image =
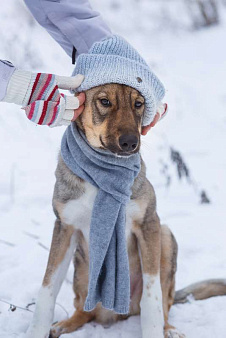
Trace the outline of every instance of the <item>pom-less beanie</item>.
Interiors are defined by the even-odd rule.
[[[76,66],[73,75],[79,74],[83,74],[85,78],[82,84],[77,90],[79,92],[87,90],[97,86],[112,83],[123,84],[132,87],[139,91],[145,100],[145,110],[142,125],[149,125],[152,121],[157,111],[157,108],[164,96],[165,90],[163,85],[144,60],[139,54],[126,40],[119,36],[114,35],[111,37],[94,43],[88,53],[79,55],[77,59]]]

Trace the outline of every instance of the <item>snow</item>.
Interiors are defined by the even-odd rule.
[[[92,4],[102,12],[114,31],[124,36],[138,49],[161,79],[167,88],[166,101],[169,106],[168,116],[143,139],[142,153],[148,168],[148,176],[155,188],[158,204],[158,210],[162,223],[168,224],[176,236],[179,246],[177,289],[197,281],[209,278],[225,278],[226,264],[226,210],[225,206],[226,190],[225,168],[226,164],[225,145],[226,117],[225,113],[226,95],[226,58],[224,13],[222,8],[222,25],[196,32],[188,31],[189,21],[185,11],[180,10],[181,16],[176,15],[179,8],[170,7],[170,17],[166,18],[161,4],[149,5],[148,1],[109,1],[102,2],[95,0]],[[22,307],[35,301],[44,273],[47,260],[54,220],[51,204],[52,193],[55,179],[54,175],[61,138],[65,128],[51,129],[35,126],[23,116],[24,112],[16,106],[1,103],[0,122],[0,230],[0,299]],[[2,30],[0,51],[2,58],[9,59],[20,67],[35,71],[54,72],[63,75],[69,75],[73,68],[69,59],[64,53],[42,28],[35,24],[22,5],[21,1],[10,0],[1,5],[0,17]],[[192,301],[188,304],[173,306],[170,313],[170,322],[183,332],[189,338],[202,338],[225,337],[226,297],[217,297],[203,301]],[[126,321],[118,323],[108,328],[92,323],[86,325],[78,331],[64,337],[131,338],[141,338],[141,333],[139,317],[131,317]],[[31,312],[24,311],[18,308],[14,311],[8,311],[10,305],[0,302],[0,338],[16,337],[27,328],[32,316]],[[73,267],[71,266],[58,298],[55,313],[55,320],[62,320],[66,315],[63,306],[69,314],[73,313],[73,294],[72,287]],[[170,146],[179,151],[190,171],[193,184],[189,184],[186,179],[178,180],[175,166],[170,159]],[[200,204],[200,192],[203,188],[212,202],[208,204]],[[165,19],[176,18],[167,27]],[[167,174],[171,179],[171,185],[166,186]],[[166,175],[162,174],[164,164]],[[35,310],[33,304],[29,310]]]

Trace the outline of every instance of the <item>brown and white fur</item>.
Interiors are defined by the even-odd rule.
[[[89,250],[88,243],[89,228],[93,204],[97,191],[95,187],[74,175],[66,166],[60,156],[56,172],[56,182],[53,199],[53,206],[56,218],[48,264],[41,289],[38,296],[34,318],[26,336],[30,338],[47,338],[53,319],[55,301],[73,255],[75,270],[74,276],[75,312],[70,319],[57,323],[52,327],[50,337],[54,338],[73,331],[92,320],[105,324],[112,323],[132,315],[141,315],[142,338],[161,338],[165,337],[180,338],[185,336],[168,324],[168,316],[170,308],[174,302],[175,290],[175,277],[177,262],[177,244],[173,235],[167,226],[161,226],[159,218],[156,212],[156,201],[154,189],[146,177],[144,161],[142,164],[142,169],[133,186],[131,199],[127,206],[126,229],[131,281],[131,302],[129,316],[117,315],[111,311],[104,309],[99,305],[91,312],[84,312],[83,307],[87,293],[88,283]],[[76,122],[83,131],[92,146],[110,150],[118,156],[124,156],[139,151],[142,117],[145,106],[144,98],[134,89],[124,85],[110,84],[94,88],[86,92],[86,100],[85,109]],[[137,143],[130,149],[124,145],[120,146],[119,138],[123,135],[132,135],[137,138]],[[222,292],[226,293],[226,286],[222,287]],[[184,292],[182,298],[187,299]]]

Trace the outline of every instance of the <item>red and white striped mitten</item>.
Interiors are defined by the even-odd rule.
[[[63,125],[69,125],[74,116],[74,110],[79,107],[79,101],[77,97],[64,95],[59,92],[59,89],[75,89],[79,87],[84,79],[84,75],[78,75],[74,77],[67,77],[50,74],[41,73],[35,74],[25,71],[15,70],[10,80],[7,91],[7,94],[4,101],[23,105],[28,119],[37,124],[42,125],[46,125],[53,127]]]

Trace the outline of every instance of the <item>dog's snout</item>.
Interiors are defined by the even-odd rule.
[[[122,150],[128,152],[134,151],[137,147],[138,143],[138,137],[135,135],[131,135],[128,134],[120,136],[119,140],[119,144]]]

